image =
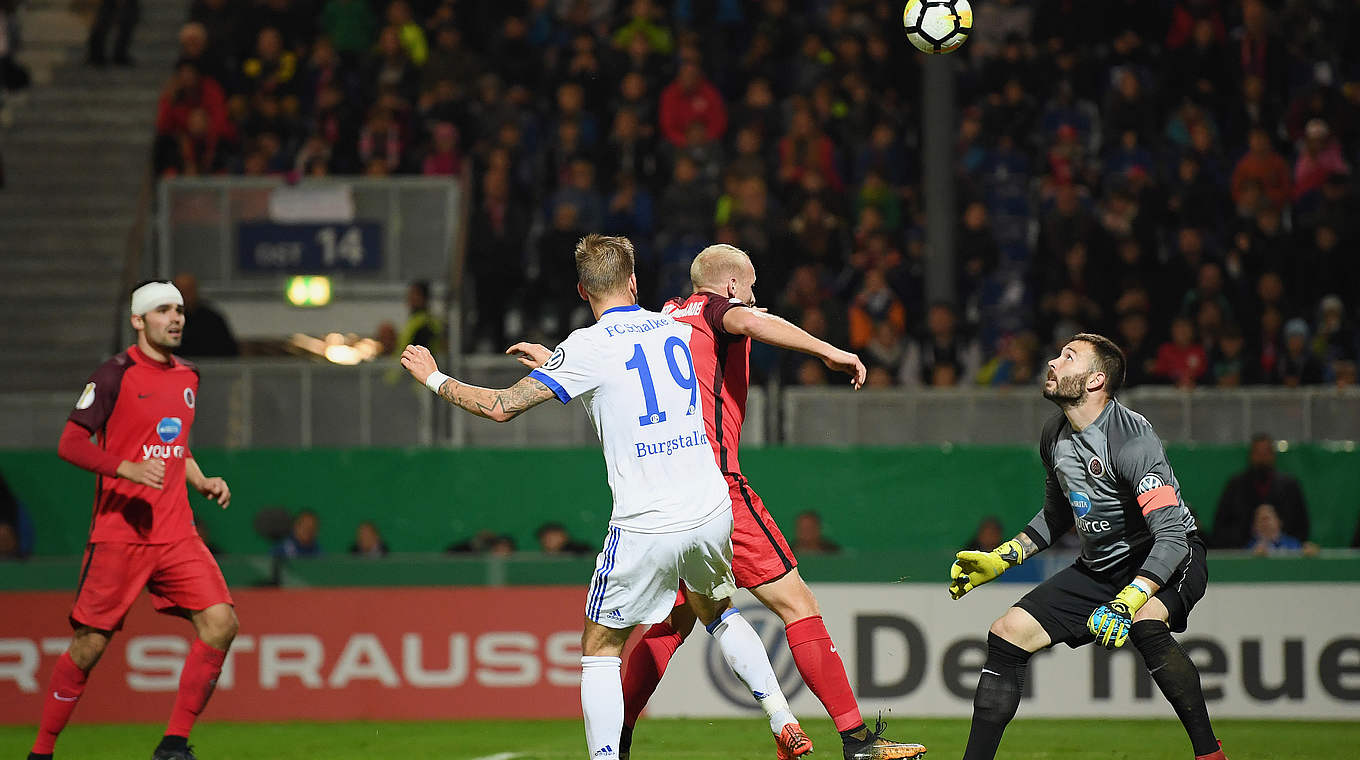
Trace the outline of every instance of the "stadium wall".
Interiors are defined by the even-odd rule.
[[[233,506],[224,512],[193,495],[197,516],[220,549],[232,554],[266,553],[270,546],[254,532],[251,517],[264,507],[311,508],[321,514],[321,545],[330,554],[346,551],[360,520],[375,520],[393,552],[437,552],[484,529],[512,535],[521,550],[535,548],[534,528],[550,519],[564,523],[571,534],[593,546],[601,535],[611,506],[599,450],[314,449],[310,450],[195,450],[206,473],[225,476],[233,489]],[[1018,530],[1039,508],[1043,473],[1035,447],[995,446],[954,446],[909,448],[768,448],[743,452],[743,465],[751,481],[788,533],[796,514],[808,508],[822,513],[826,535],[850,550],[888,552],[908,542],[913,550],[947,550],[965,544],[983,515],[999,515],[1009,532]],[[0,451],[0,470],[33,516],[36,555],[79,555],[87,532],[94,477],[59,460],[53,451]],[[1349,446],[1296,445],[1279,455],[1279,467],[1299,477],[1309,503],[1315,541],[1325,546],[1349,546],[1360,509],[1360,456]],[[1173,446],[1168,450],[1186,498],[1203,522],[1211,524],[1219,493],[1227,480],[1245,466],[1245,449],[1237,446]]]
[[[287,591],[245,590],[235,593],[242,626],[207,714],[208,720],[535,718],[579,716],[579,630],[585,587],[503,589],[360,589]],[[1358,597],[1360,583],[1271,585],[1211,584],[1181,641],[1201,668],[1209,704],[1216,717],[1354,719],[1360,706],[1360,607],[1335,601]],[[985,651],[986,626],[1027,588],[1025,584],[998,584],[979,589],[960,602],[950,602],[942,584],[814,584],[814,589],[867,716],[967,716]],[[113,640],[83,698],[78,719],[83,722],[159,722],[172,706],[191,631],[182,620],[155,614],[144,601],[135,606],[124,633]],[[1170,712],[1130,646],[1113,654],[1094,647],[1062,648],[1038,655],[1029,668],[1023,717],[1170,717]],[[0,723],[32,724],[41,712],[44,684],[68,640],[69,593],[0,593],[0,604],[26,613],[0,617]],[[677,654],[651,704],[652,716],[752,716],[760,713],[724,664],[711,638],[698,631]],[[801,683],[777,619],[744,594],[737,601],[761,635],[793,708],[804,716],[822,716],[821,707]]]

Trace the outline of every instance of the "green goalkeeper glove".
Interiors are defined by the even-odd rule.
[[[951,580],[949,591],[952,598],[957,600],[973,589],[994,579],[1013,566],[1021,564],[1024,558],[1024,550],[1020,543],[1013,539],[1001,545],[991,552],[971,551],[961,551],[957,553],[956,559],[951,568]]]
[[[1133,617],[1150,598],[1149,591],[1137,582],[1126,586],[1112,601],[1097,608],[1088,619],[1088,630],[1095,637],[1096,643],[1109,649],[1119,648],[1126,642]]]

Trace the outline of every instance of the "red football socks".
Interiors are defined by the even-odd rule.
[[[658,623],[649,628],[631,654],[623,674],[624,710],[624,723],[628,726],[633,726],[659,683],[672,656],[683,641],[683,637],[665,623]]]
[[[823,704],[839,731],[852,730],[864,724],[842,661],[820,616],[811,616],[786,625],[787,641],[798,669],[805,683]]]
[[[206,705],[215,687],[226,655],[225,651],[216,649],[195,638],[183,667],[178,693],[165,735],[188,737],[195,721]]]
[[[68,653],[63,653],[57,662],[51,677],[41,717],[39,732],[32,749],[33,753],[43,755],[52,754],[58,736],[69,720],[84,689],[88,675],[73,662]]]

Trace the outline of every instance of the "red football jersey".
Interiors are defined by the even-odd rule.
[[[710,293],[697,293],[687,299],[674,298],[663,306],[662,313],[693,327],[689,344],[696,373],[702,389],[706,431],[715,452],[719,466],[724,475],[740,474],[738,450],[746,408],[749,379],[750,340],[745,336],[727,333],[723,328],[723,317],[731,308],[746,307],[741,301]]]
[[[97,436],[98,446],[123,460],[137,462],[158,457],[166,463],[163,489],[157,489],[124,479],[97,475],[90,541],[153,544],[169,543],[196,535],[186,487],[185,461],[189,455],[188,438],[194,418],[199,375],[195,366],[173,357],[168,365],[154,361],[134,346],[105,362],[92,375],[69,419]]]

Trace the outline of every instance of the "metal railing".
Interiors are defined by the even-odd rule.
[[[1057,409],[1034,388],[1004,389],[939,389],[907,391],[893,389],[853,392],[834,389],[792,388],[782,391],[781,442],[794,445],[900,445],[962,443],[985,444],[1034,444],[1044,423]],[[1255,432],[1268,432],[1277,438],[1299,441],[1350,441],[1360,437],[1360,390],[1325,388],[1283,389],[1206,389],[1187,392],[1169,388],[1134,388],[1120,395],[1121,401],[1148,418],[1163,439],[1174,442],[1245,443]]]
[[[390,446],[527,447],[597,446],[595,431],[577,405],[547,403],[509,424],[492,423],[450,408],[414,382],[390,359],[350,367],[295,360],[217,360],[200,362],[201,381],[192,440],[195,446],[233,448],[286,448]],[[744,445],[936,445],[952,443],[1034,445],[1043,423],[1056,409],[1035,390],[880,390],[853,392],[835,389],[787,388],[774,395],[759,387],[751,388],[743,439]],[[1151,421],[1162,438],[1171,442],[1242,443],[1261,430],[1290,441],[1351,441],[1360,438],[1360,390],[1306,389],[1200,390],[1189,393],[1163,388],[1131,389],[1120,398]],[[46,448],[54,446],[77,393],[0,394],[0,448]],[[457,372],[471,383],[505,388],[523,376],[523,368],[505,357],[463,357]]]

